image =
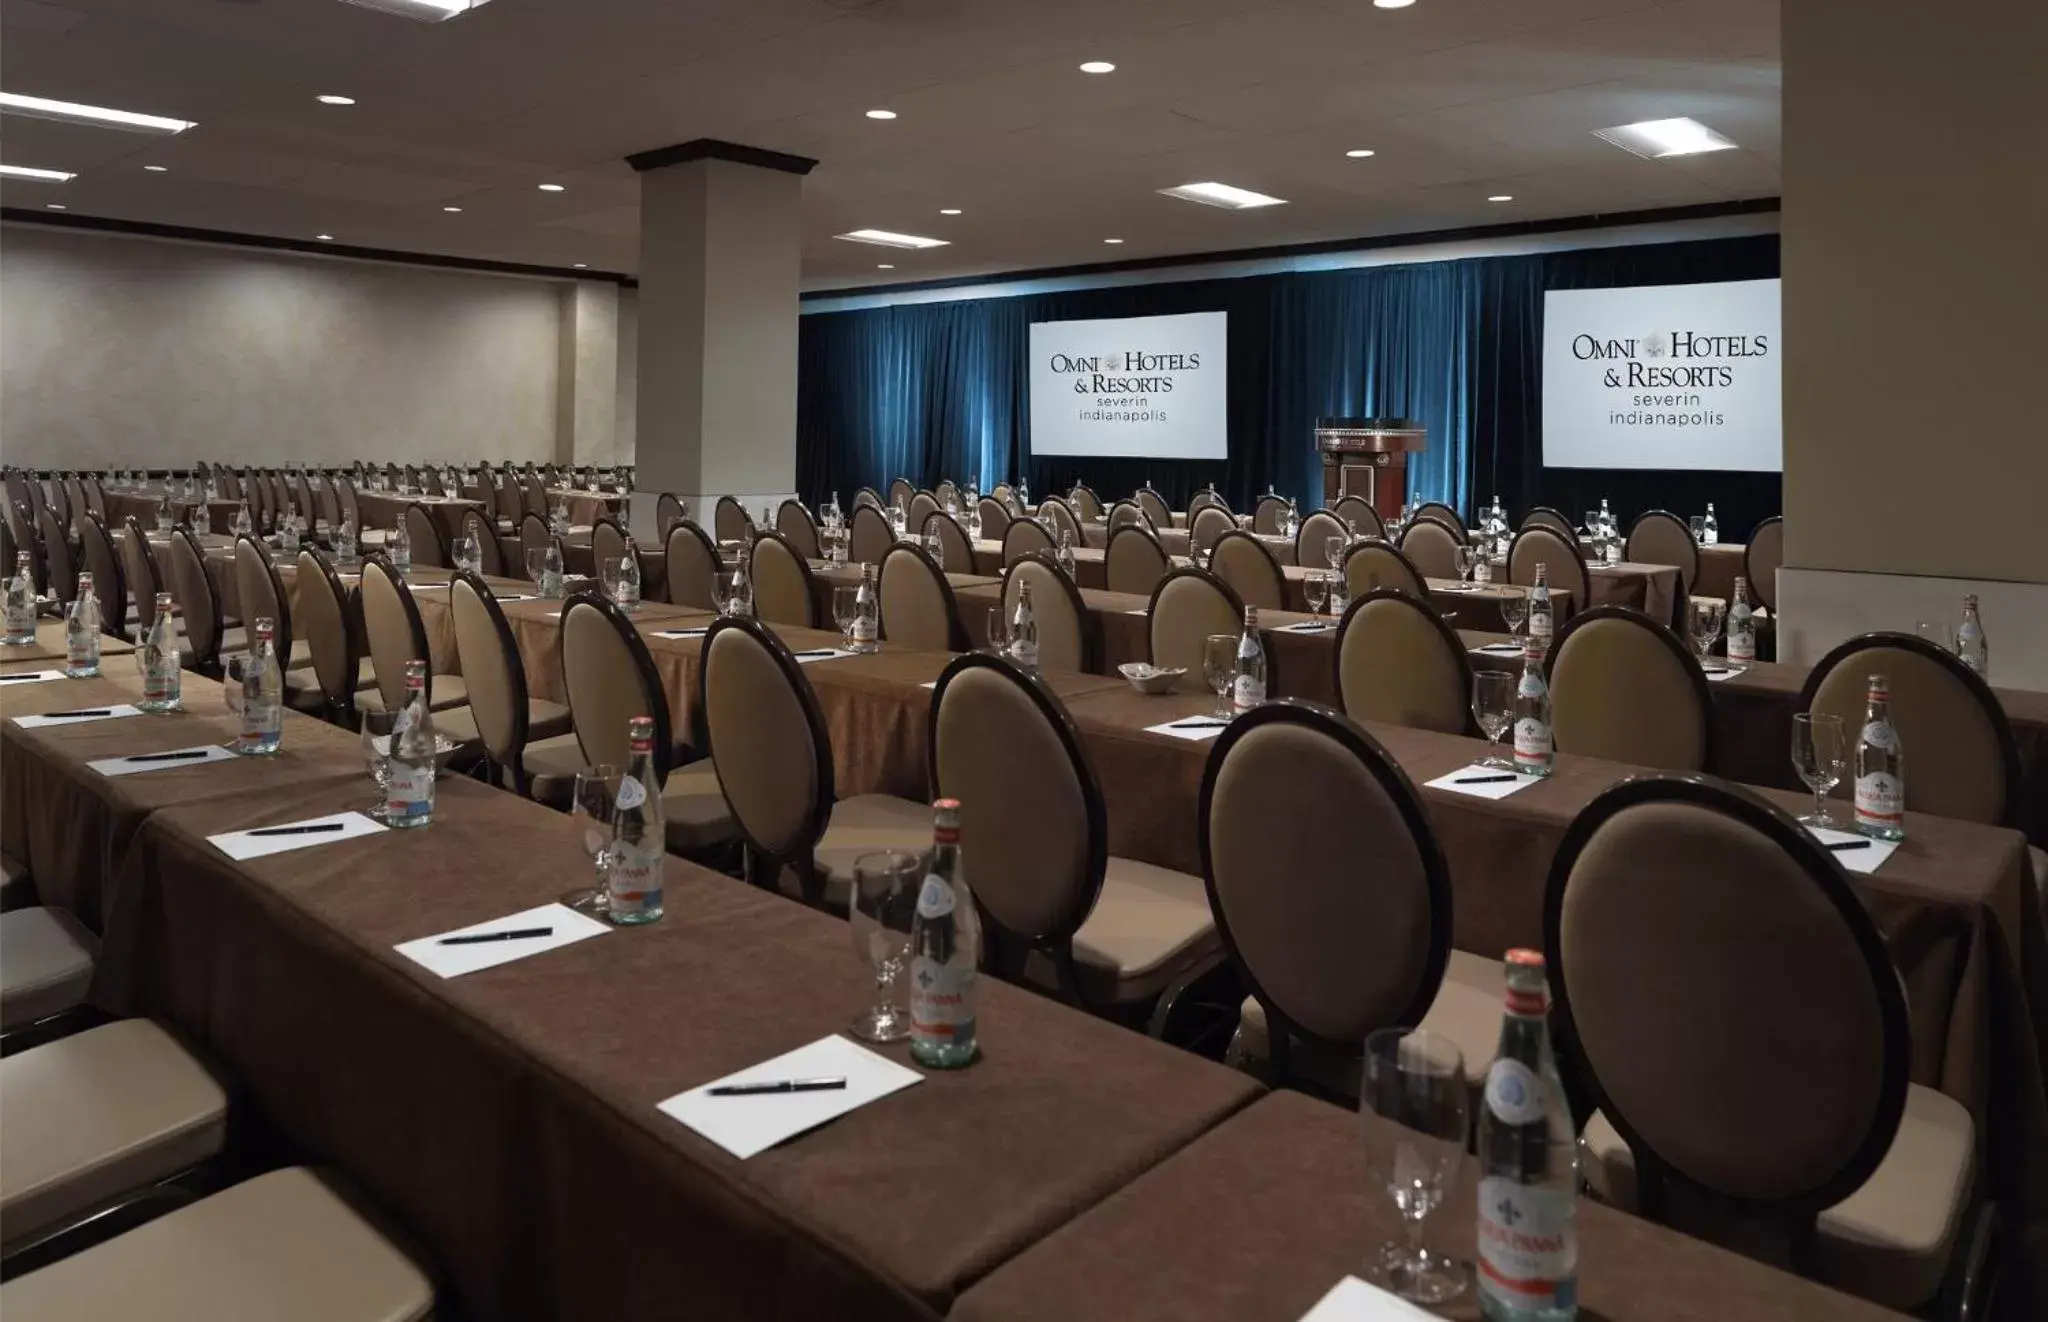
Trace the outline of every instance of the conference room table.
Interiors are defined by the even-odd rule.
[[[176,521],[215,533],[226,533],[231,529],[235,514],[245,502],[229,499],[197,499],[180,495],[170,495],[169,501]],[[106,520],[110,531],[124,527],[126,519],[133,517],[144,530],[155,530],[158,505],[167,497],[164,491],[104,490]]]
[[[421,505],[447,544],[459,534],[464,515],[474,509],[488,520],[495,518],[491,506],[481,501],[457,497],[416,494],[409,495],[362,490],[357,492],[357,504],[364,529],[394,529],[409,505]]]

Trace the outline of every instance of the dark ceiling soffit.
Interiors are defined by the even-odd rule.
[[[1025,269],[914,282],[846,286],[803,292],[801,300],[806,302],[1081,276],[1100,276],[1137,271],[1223,264],[1340,252],[1364,251],[1493,238],[1525,236],[1653,223],[1665,223],[1780,211],[1780,198],[1769,198],[1610,213],[1593,213],[1580,216],[1287,245],[1130,259],[1112,262]],[[1191,270],[1186,280],[1210,278]]]
[[[708,138],[694,140],[631,154],[625,160],[638,173],[701,160],[718,160],[806,176],[819,164],[815,159]]]
[[[15,207],[0,207],[0,221],[57,229],[71,229],[346,258],[465,271],[608,282],[636,288],[638,279],[623,273],[468,258],[164,224]]]

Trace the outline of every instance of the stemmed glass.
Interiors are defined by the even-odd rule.
[[[535,583],[536,592],[541,591],[545,572],[546,547],[536,546],[525,549],[524,558],[527,576]]]
[[[1442,1035],[1420,1030],[1387,1027],[1366,1038],[1362,1075],[1361,1103],[1370,1169],[1407,1227],[1407,1243],[1384,1242],[1374,1274],[1383,1286],[1406,1300],[1431,1306],[1458,1296],[1467,1286],[1464,1265],[1423,1246],[1426,1219],[1444,1199],[1446,1186],[1463,1161],[1469,1124],[1467,1086],[1461,1052]]]
[[[1454,548],[1454,564],[1460,580],[1459,591],[1471,590],[1471,578],[1476,562],[1476,554],[1474,548],[1468,545],[1459,545]]]
[[[1842,718],[1834,714],[1803,712],[1793,716],[1791,752],[1795,771],[1815,796],[1815,812],[1798,817],[1799,822],[1812,826],[1832,827],[1836,825],[1827,805],[1827,796],[1840,781],[1845,765]]]
[[[1472,710],[1476,723],[1489,740],[1490,750],[1498,750],[1500,737],[1512,726],[1517,682],[1516,678],[1511,672],[1496,670],[1474,672],[1472,684]],[[1491,751],[1479,764],[1486,767],[1513,770],[1513,763],[1496,751]]]
[[[614,805],[621,777],[618,768],[609,764],[595,764],[577,771],[572,792],[571,815],[579,830],[581,844],[593,861],[595,881],[591,887],[571,891],[560,897],[560,903],[583,912],[602,915],[608,911],[607,852],[613,836]]]
[[[919,857],[902,851],[883,851],[858,856],[854,863],[855,883],[850,897],[849,922],[856,956],[873,971],[876,990],[875,1005],[852,1022],[853,1035],[870,1042],[895,1042],[909,1037],[909,1014],[896,1003],[893,988],[905,964],[921,869]]]
[[[840,585],[834,587],[832,601],[833,618],[840,630],[842,646],[850,642],[852,627],[858,616],[858,588],[850,585]]]
[[[1321,615],[1330,594],[1330,579],[1321,571],[1311,570],[1306,575],[1304,581],[1304,593],[1312,614]]]
[[[1333,571],[1342,568],[1345,553],[1349,540],[1342,536],[1330,536],[1325,541],[1325,557],[1327,566]]]
[[[1236,677],[1239,636],[1230,634],[1216,634],[1206,637],[1204,649],[1204,673],[1209,689],[1218,698],[1218,709],[1212,714],[1215,718],[1227,720],[1235,716],[1229,697]]]
[[[1721,602],[1695,598],[1690,603],[1690,626],[1693,644],[1703,667],[1707,664],[1711,651],[1721,632],[1724,620],[1725,606]]]
[[[360,735],[366,767],[376,787],[376,802],[364,811],[365,815],[379,821],[386,821],[390,772],[389,757],[393,734],[397,730],[400,713],[384,711],[364,711]]]
[[[452,549],[452,557],[458,570],[466,572],[477,572],[481,563],[481,552],[476,537],[466,530],[455,539]]]
[[[1507,594],[1500,603],[1500,612],[1512,638],[1519,640],[1520,631],[1527,617],[1528,600],[1525,592],[1512,588],[1507,588]]]
[[[986,637],[989,651],[996,655],[1003,655],[1007,653],[1009,639],[1009,620],[1004,610],[1000,607],[992,607],[987,610],[986,625]]]

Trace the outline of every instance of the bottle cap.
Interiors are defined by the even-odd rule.
[[[1542,952],[1526,948],[1517,948],[1507,951],[1504,961],[1507,975],[1506,1008],[1509,1013],[1527,1016],[1540,1016],[1546,1012],[1548,1000],[1545,973],[1545,958]]]
[[[407,661],[405,668],[405,674],[407,688],[424,688],[427,668],[426,661],[416,659]]]
[[[654,723],[650,716],[636,716],[629,719],[628,735],[632,751],[636,753],[653,751]]]

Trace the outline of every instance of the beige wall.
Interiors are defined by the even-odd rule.
[[[7,463],[41,467],[178,466],[203,458],[241,462],[336,462],[354,459],[550,458],[556,453],[561,281],[499,276],[7,225],[0,229],[0,455]]]
[[[1786,553],[1788,566],[1867,573],[2048,582],[2048,407],[2039,328],[2048,300],[2048,171],[2039,137],[2048,115],[2048,6],[2039,0],[1783,0],[1785,87],[1783,262]]]

